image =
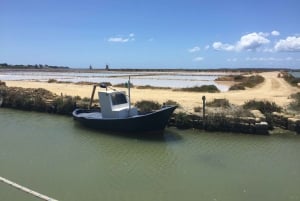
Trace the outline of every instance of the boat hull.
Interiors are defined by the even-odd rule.
[[[176,106],[166,106],[160,110],[147,114],[134,116],[127,118],[88,118],[84,117],[83,113],[90,113],[96,111],[89,110],[77,109],[73,111],[73,118],[85,126],[96,129],[108,131],[130,133],[135,133],[139,132],[144,133],[149,132],[162,133],[168,123],[169,119],[173,112],[176,108]]]

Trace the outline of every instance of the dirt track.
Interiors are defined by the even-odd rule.
[[[272,101],[281,106],[285,106],[292,100],[288,97],[293,93],[300,92],[300,89],[291,86],[281,78],[277,78],[278,72],[267,72],[259,74],[265,77],[265,81],[261,84],[251,89],[236,91],[232,91],[217,93],[182,92],[178,91],[155,89],[132,89],[132,103],[141,100],[153,100],[162,103],[168,100],[173,100],[179,103],[186,111],[191,111],[192,113],[194,107],[202,105],[202,95],[206,96],[207,101],[211,101],[215,98],[224,98],[228,99],[230,103],[241,105],[246,101],[251,99]],[[92,86],[86,85],[65,84],[53,83],[19,81],[6,81],[7,86],[11,86],[31,88],[44,88],[58,94],[70,95],[74,96],[78,95],[82,97],[90,97],[92,89]],[[127,89],[119,89],[123,91]]]

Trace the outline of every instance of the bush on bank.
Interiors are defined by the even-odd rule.
[[[235,84],[228,89],[231,90],[244,90],[247,88],[245,87],[252,88],[263,82],[264,82],[264,77],[263,77],[260,75],[253,75],[248,77],[246,76],[242,76],[240,75],[233,80],[240,83]]]
[[[214,85],[203,85],[201,86],[188,87],[186,88],[174,89],[174,91],[180,91],[195,92],[201,92],[216,93],[221,91]]]
[[[158,102],[154,101],[146,100],[143,100],[136,102],[135,105],[139,110],[142,113],[146,113],[154,111],[152,110],[157,110],[161,108],[161,106]]]
[[[264,114],[275,112],[281,112],[282,110],[283,109],[274,102],[264,101],[250,100],[246,102],[245,102],[243,106],[244,109],[259,110]]]
[[[289,108],[293,110],[300,111],[300,92],[297,93],[293,94],[292,93],[291,98],[294,100],[289,104]]]

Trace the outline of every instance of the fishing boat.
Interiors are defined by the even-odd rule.
[[[168,106],[164,105],[161,109],[147,113],[140,113],[137,108],[131,105],[130,98],[130,78],[128,84],[128,95],[123,91],[110,90],[108,86],[105,84],[94,85],[93,88],[89,109],[75,109],[72,114],[74,119],[79,122],[83,125],[89,127],[101,130],[117,132],[128,133],[163,133],[165,128],[168,123],[170,117],[176,108],[176,106],[172,105]],[[106,91],[99,91],[98,94],[99,99],[100,109],[90,109],[94,96],[96,89],[99,85],[102,88],[106,88]]]

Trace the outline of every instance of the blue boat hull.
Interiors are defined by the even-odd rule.
[[[95,112],[95,110],[91,110],[77,109],[73,111],[73,118],[80,123],[85,126],[101,130],[117,132],[128,133],[144,133],[149,132],[162,133],[168,123],[170,117],[176,108],[176,106],[166,106],[159,110],[154,112],[142,115],[139,115],[127,118],[88,118],[84,117],[83,113],[88,113]]]

